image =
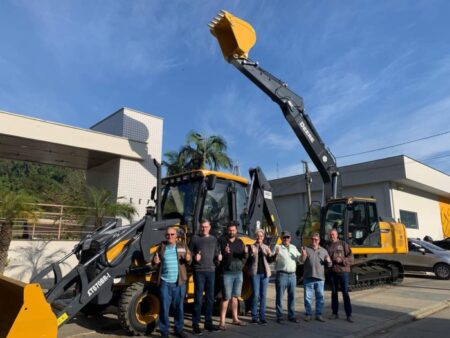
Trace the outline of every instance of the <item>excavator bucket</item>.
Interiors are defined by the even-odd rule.
[[[0,275],[0,337],[12,338],[35,337],[56,338],[58,329],[57,320],[50,306],[47,302],[39,284],[28,284]]]
[[[245,21],[234,16],[227,11],[221,10],[213,20],[208,25],[212,34],[216,37],[218,41],[225,59],[228,61],[230,57],[239,58],[248,58],[248,54],[250,50],[256,42],[256,35],[255,31],[251,25]]]

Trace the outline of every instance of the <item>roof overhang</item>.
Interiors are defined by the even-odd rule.
[[[142,161],[146,153],[146,144],[121,137],[94,131],[23,116],[0,111],[0,158],[29,161],[65,166],[81,169],[88,169],[117,158],[123,158]]]

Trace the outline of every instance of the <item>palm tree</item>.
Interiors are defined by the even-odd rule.
[[[207,164],[211,170],[218,170],[221,168],[228,169],[232,169],[232,159],[226,154],[227,146],[226,141],[221,136],[213,135],[206,138],[199,134],[192,131],[190,131],[187,136],[186,143],[186,147],[185,145],[179,153],[185,156],[186,163],[189,169],[205,169]]]
[[[125,203],[118,203],[109,190],[103,189],[99,189],[91,186],[87,187],[86,206],[87,207],[82,214],[82,223],[86,224],[94,220],[95,229],[103,224],[103,219],[108,216],[117,217],[123,217],[131,222],[133,217],[137,212],[135,208],[131,204]],[[123,197],[118,197],[117,200],[125,198]]]
[[[37,218],[37,214],[32,203],[33,201],[30,196],[20,192],[2,192],[0,195],[0,274],[3,273],[7,263],[9,247],[12,239],[13,224],[15,219],[31,219],[35,220]]]
[[[167,176],[168,176],[180,173],[186,170],[185,166],[186,167],[185,159],[182,153],[180,152],[172,151],[168,151],[163,155],[165,156],[167,160],[162,160],[162,165],[166,166],[167,170]]]

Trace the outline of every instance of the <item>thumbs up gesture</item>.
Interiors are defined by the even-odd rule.
[[[153,259],[154,264],[160,264],[161,261],[159,256],[158,252],[156,252]]]
[[[325,261],[330,264],[332,262],[330,257],[328,254],[325,258]]]
[[[254,245],[252,245],[251,248],[252,249],[251,253],[254,255],[256,255],[258,251],[257,247]]]
[[[201,252],[202,251],[197,251],[199,252],[195,255],[195,259],[198,263],[200,261],[202,257]]]
[[[221,262],[223,258],[222,253],[219,253],[217,257],[218,262]]]
[[[229,254],[231,251],[229,244],[227,242],[227,244],[224,251],[225,251],[225,253]]]
[[[305,256],[303,257],[307,256],[307,252],[305,247],[302,247],[301,250],[301,256]]]
[[[275,251],[275,255],[278,255],[280,251],[280,247],[278,246],[276,246]]]
[[[191,259],[192,258],[191,255],[190,251],[187,251],[185,256],[185,260],[189,262]]]

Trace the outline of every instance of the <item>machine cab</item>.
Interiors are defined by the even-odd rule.
[[[339,239],[347,241],[353,247],[381,247],[381,242],[379,222],[375,199],[359,198],[343,198],[329,201],[325,207],[323,213],[323,218],[322,237],[328,240],[328,232],[332,229],[337,229]]]
[[[229,223],[234,222],[238,225],[238,233],[247,234],[246,224],[247,180],[239,176],[220,172],[205,170],[198,170],[169,177],[162,179],[162,219],[176,218],[180,219],[180,225],[187,226],[187,233],[196,233],[199,222],[203,219],[209,220],[211,224],[211,233],[217,236],[219,236],[225,232],[226,227]]]

